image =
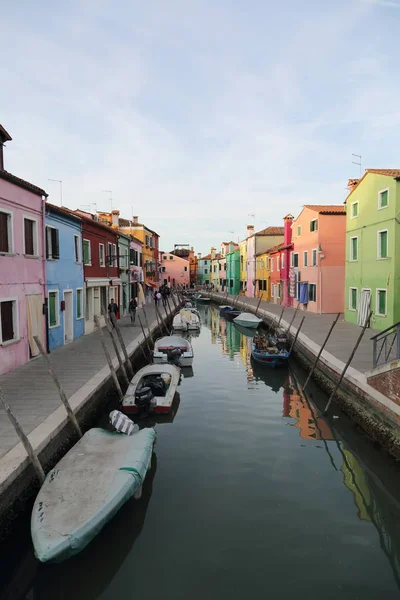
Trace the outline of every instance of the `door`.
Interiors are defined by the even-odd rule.
[[[361,290],[358,308],[357,323],[359,326],[363,327],[369,318],[370,309],[371,303],[371,290],[365,288]],[[369,327],[369,322],[368,325]]]
[[[64,344],[70,343],[73,339],[73,290],[65,290],[64,293],[65,310],[64,311]]]
[[[39,354],[39,350],[33,338],[34,336],[38,336],[43,345],[45,345],[43,331],[43,298],[41,294],[26,295],[27,319],[28,325],[28,336],[30,355],[31,359]]]

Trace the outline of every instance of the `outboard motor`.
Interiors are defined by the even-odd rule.
[[[150,387],[146,387],[148,386],[137,389],[135,395],[135,403],[139,409],[139,413],[141,417],[146,417],[149,413],[151,411],[152,401],[154,399],[154,395]]]
[[[159,376],[155,375],[151,375],[146,377],[145,382],[144,381],[145,386],[149,388],[154,396],[161,396],[161,397],[165,396],[166,388],[166,384],[163,378]]]
[[[179,365],[180,360],[182,353],[182,351],[178,348],[174,348],[172,349],[167,351],[167,359],[170,364]]]

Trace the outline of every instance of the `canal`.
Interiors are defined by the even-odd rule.
[[[321,391],[311,385],[306,399],[297,386],[306,376],[298,367],[273,371],[253,366],[250,356],[250,340],[218,315],[218,307],[200,306],[203,324],[200,335],[192,338],[195,354],[193,373],[186,373],[179,388],[180,394],[173,416],[155,424],[158,436],[152,470],[147,479],[141,500],[128,502],[88,548],[78,556],[58,565],[38,565],[32,554],[28,522],[24,523],[11,558],[3,555],[1,600],[83,600],[156,599],[229,600],[270,597],[283,600],[296,598],[353,599],[399,598],[400,582],[400,475],[398,467],[337,409],[328,419],[320,415],[326,399]]]

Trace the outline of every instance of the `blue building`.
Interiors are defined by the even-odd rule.
[[[48,347],[50,351],[74,340],[84,334],[85,324],[85,304],[82,253],[82,227],[80,218],[66,209],[46,203],[45,229],[46,255],[46,292],[48,312],[47,322]]]

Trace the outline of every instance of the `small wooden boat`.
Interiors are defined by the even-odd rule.
[[[134,375],[122,400],[122,411],[128,414],[132,414],[143,412],[166,413],[170,411],[179,382],[180,378],[180,369],[174,365],[168,364],[160,365],[154,364],[145,366]]]
[[[220,312],[220,316],[221,316],[227,320],[230,321],[232,321],[241,314],[241,311],[234,309],[233,309],[229,311]]]
[[[252,344],[252,358],[258,363],[262,364],[271,368],[281,367],[287,365],[290,354],[287,350],[279,350],[275,347],[268,347],[265,349],[260,349],[254,341]]]
[[[190,307],[186,307],[181,309],[177,315],[173,318],[172,326],[174,330],[184,330],[182,331],[196,330],[200,329],[200,321],[199,314],[197,310]]]
[[[59,562],[79,553],[99,532],[127,500],[140,490],[150,465],[155,437],[155,429],[147,428],[130,436],[94,427],[88,431],[48,474],[34,503],[31,519],[31,533],[36,556],[41,562],[54,561]]]
[[[194,354],[193,349],[189,341],[181,337],[174,335],[170,336],[166,336],[158,339],[155,343],[153,353],[153,362],[156,364],[164,364],[170,362],[182,367],[192,366]]]
[[[262,321],[262,320],[251,313],[245,312],[241,312],[239,316],[234,319],[234,323],[241,325],[245,327],[252,328],[256,329],[258,326]]]
[[[235,321],[233,324],[234,328],[238,330],[242,335],[253,339],[256,334],[256,329],[242,326],[237,324]]]
[[[230,312],[235,310],[234,309],[232,306],[224,305],[222,306],[220,306],[220,316],[225,316],[225,314]]]

